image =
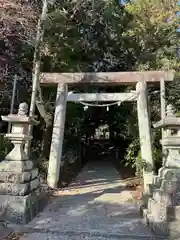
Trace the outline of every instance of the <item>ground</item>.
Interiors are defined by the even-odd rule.
[[[23,229],[24,235],[20,237],[20,240],[39,240],[43,239],[60,240],[79,240],[83,239],[90,240],[97,240],[122,239],[127,240],[134,239],[138,240],[143,239],[155,239],[149,229],[144,225],[139,213],[138,206],[134,200],[130,191],[125,188],[126,184],[121,178],[113,165],[108,162],[93,163],[89,162],[73,183],[68,187],[60,191],[56,191],[55,195],[57,196],[36,218]]]

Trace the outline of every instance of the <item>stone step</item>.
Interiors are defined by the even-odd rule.
[[[29,171],[19,173],[15,173],[11,171],[5,172],[1,172],[0,177],[0,182],[11,183],[23,183],[28,182],[36,178],[37,178],[38,174],[38,169],[36,168],[37,169],[33,169]]]
[[[156,199],[150,198],[148,202],[148,212],[152,213],[154,210],[154,209],[158,208],[157,207],[158,202],[155,200]],[[159,207],[159,206],[158,205],[158,207]]]
[[[162,212],[164,213],[164,220],[165,219],[169,220],[167,221],[180,220],[180,213],[179,206],[171,208],[172,207],[167,207],[162,204],[161,203],[156,201],[155,199],[151,198],[148,202],[148,209],[143,209],[143,216],[146,222],[146,219],[148,214],[152,214],[154,216],[154,220],[156,221],[161,220],[163,219],[163,216],[161,216]],[[176,210],[177,207],[177,212]]]
[[[178,239],[176,240],[180,239],[180,227],[179,229],[180,224],[180,220],[176,220],[168,223],[169,227],[169,235],[172,237],[169,239]]]
[[[157,238],[157,240],[159,236],[160,237],[164,236],[164,239],[169,239],[168,236],[169,235],[168,226],[167,222],[162,221],[159,219],[160,220],[155,219],[152,213],[146,212],[146,221],[151,230],[152,230]]]
[[[174,207],[169,207],[168,210],[167,214],[168,212],[168,220],[170,221],[174,221],[175,220],[180,221],[180,206],[172,206]]]
[[[0,172],[11,172],[13,170],[12,174],[13,173],[20,173],[32,170],[33,168],[33,162],[29,160],[23,161],[17,161],[13,160],[11,161],[7,160],[3,160],[0,165]]]
[[[147,223],[149,226],[151,230],[152,230],[156,237],[156,239],[162,238],[164,235],[164,239],[179,239],[180,235],[180,227],[179,229],[180,224],[180,220],[168,221],[170,222],[156,221],[153,216],[153,215],[147,212],[146,211],[146,215]]]
[[[162,181],[161,185],[160,190],[165,192],[166,193],[170,194],[175,192],[177,188],[177,186],[178,186],[180,182],[176,180],[162,180]]]
[[[157,191],[161,192],[161,195],[165,195],[165,193],[171,194],[172,193],[175,191],[180,182],[178,182],[175,180],[165,180],[165,179],[158,176],[155,176],[153,180],[153,184],[151,184],[149,185],[150,191],[151,196],[153,193]]]
[[[39,186],[39,178],[36,178],[28,182],[24,183],[10,183],[4,182],[5,183],[0,183],[0,195],[6,195],[19,196],[23,196],[27,195],[32,192],[32,191],[37,189]]]
[[[160,188],[163,178],[162,178],[159,176],[155,176],[154,175],[153,182],[152,186],[158,188]]]
[[[159,201],[154,200],[156,199],[150,198],[148,202],[148,212],[152,214],[154,221],[162,221],[166,220],[167,214],[167,209],[165,205]]]
[[[159,189],[154,189],[152,197],[153,199],[160,202],[161,201],[162,202],[166,202],[164,201],[168,198],[166,198],[166,194],[162,191]]]

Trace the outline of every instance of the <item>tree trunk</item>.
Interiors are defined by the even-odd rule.
[[[48,11],[48,0],[43,0],[42,12],[40,18],[38,22],[36,37],[35,49],[34,53],[32,77],[32,92],[30,110],[29,114],[32,118],[33,117],[35,112],[35,107],[36,105],[38,109],[40,113],[40,114],[47,124],[49,125],[49,122],[52,122],[52,114],[48,112],[45,108],[40,85],[40,75],[41,55],[41,44],[43,43],[44,31],[44,20],[46,19]],[[30,153],[31,141],[28,141],[26,145],[25,150],[28,156]],[[28,135],[32,135],[33,126],[31,125],[29,126]]]

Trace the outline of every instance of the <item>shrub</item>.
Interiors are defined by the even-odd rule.
[[[143,174],[143,168],[148,168],[148,167],[145,162],[142,161],[140,147],[140,143],[139,138],[136,138],[132,140],[127,149],[125,157],[126,165],[131,165],[132,168],[135,168],[137,177],[142,178]],[[162,155],[160,142],[161,134],[161,130],[153,130],[152,135],[152,143],[153,159],[156,173],[161,166],[162,164]]]
[[[13,146],[14,145],[10,142],[11,141],[7,139],[4,134],[1,134],[0,137],[0,161],[2,161],[8,153],[12,150]]]

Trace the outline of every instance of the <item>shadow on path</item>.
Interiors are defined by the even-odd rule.
[[[50,235],[53,234],[58,234],[59,238],[54,238],[51,236],[52,239],[65,239],[67,238],[60,236],[65,236],[71,233],[74,235],[80,234],[103,236],[108,237],[103,239],[113,239],[113,235],[117,240],[121,236],[133,236],[140,240],[143,235],[147,239],[152,236],[149,230],[143,223],[140,217],[136,203],[133,202],[133,198],[129,192],[124,190],[124,186],[119,175],[114,167],[109,163],[97,163],[93,162],[86,165],[83,170],[72,184],[67,188],[57,193],[57,198],[52,203],[47,206],[45,210],[36,217],[27,227],[32,232],[37,232],[41,234],[45,232]],[[68,239],[81,239],[78,237],[76,238],[70,237]],[[92,238],[81,238],[84,239],[94,239]],[[31,239],[29,234],[29,239]]]

